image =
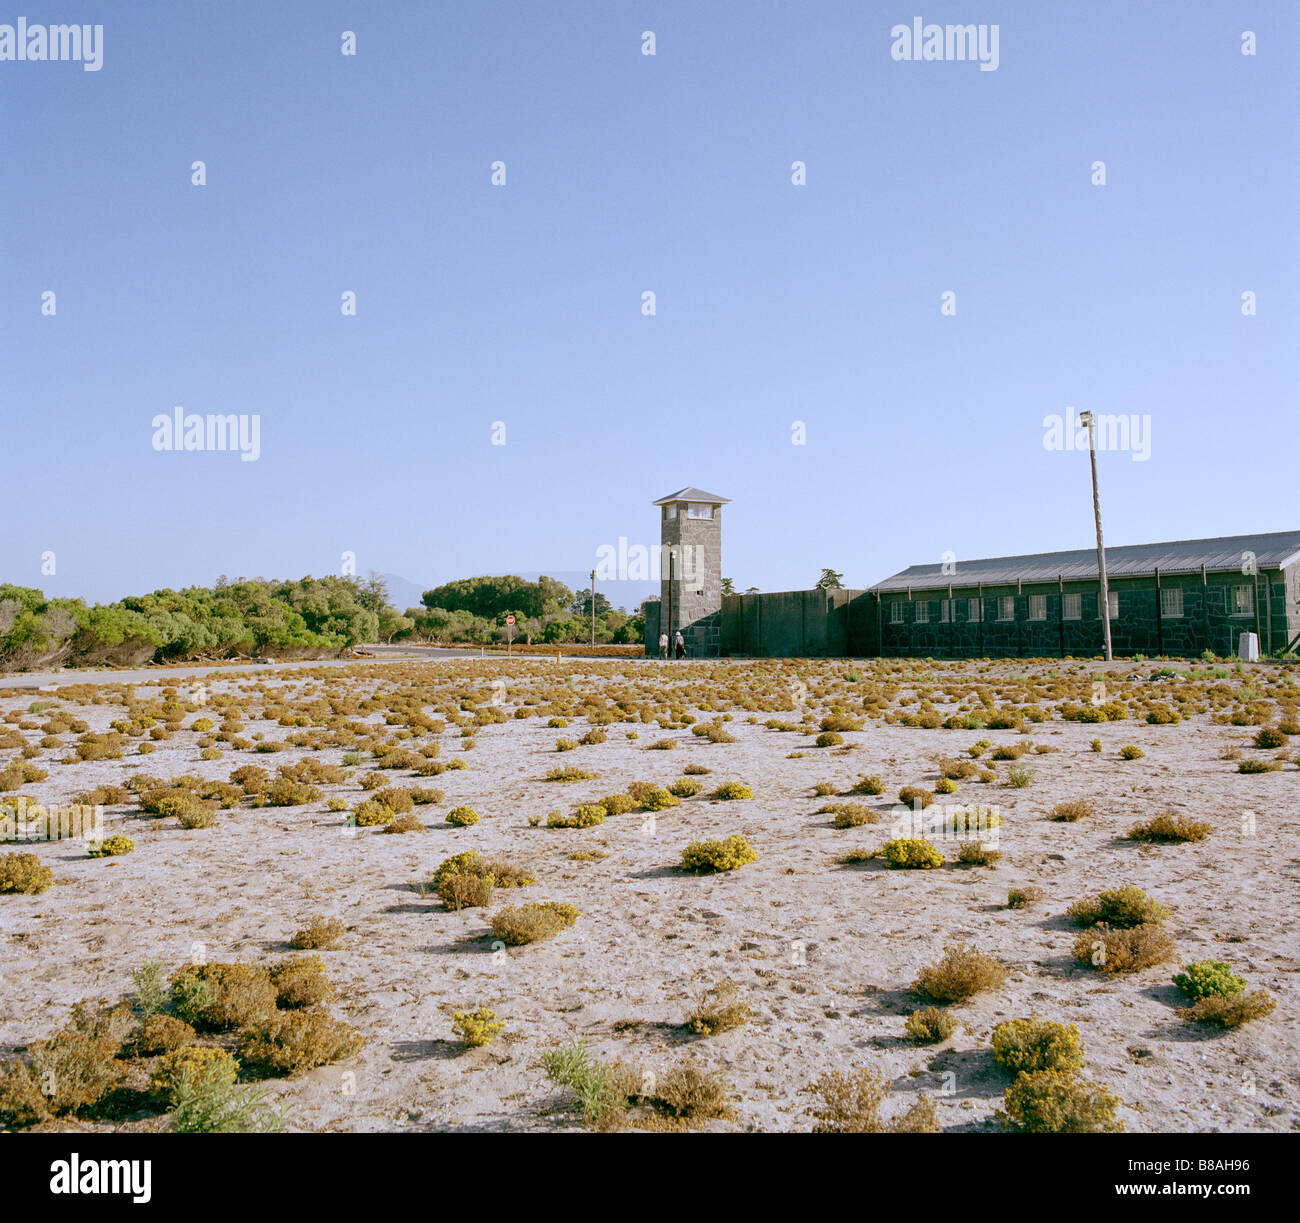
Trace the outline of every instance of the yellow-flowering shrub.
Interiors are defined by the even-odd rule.
[[[683,851],[681,869],[698,873],[710,873],[734,870],[757,860],[757,853],[743,836],[735,834],[720,840],[703,840],[691,842]]]
[[[1084,1062],[1084,1053],[1077,1026],[1032,1018],[1022,1018],[999,1023],[993,1030],[992,1041],[995,1061],[1012,1073],[1031,1073],[1043,1070],[1070,1072],[1082,1069]]]
[[[463,1011],[453,1011],[452,1022],[453,1030],[468,1047],[480,1047],[489,1044],[504,1028],[504,1023],[496,1019],[495,1012],[489,1008],[479,1008],[471,1012]]]
[[[10,852],[0,856],[0,893],[17,893],[40,894],[52,886],[54,879],[52,870],[41,862],[35,854]]]
[[[150,1077],[150,1090],[167,1108],[175,1105],[178,1090],[183,1079],[191,1087],[215,1087],[233,1085],[236,1080],[240,1063],[230,1054],[222,1049],[209,1046],[192,1046],[179,1049],[164,1056]]]
[[[897,838],[885,844],[883,852],[890,867],[905,869],[931,869],[941,866],[944,862],[944,855],[928,841],[920,838]]]
[[[458,827],[465,827],[479,823],[479,816],[473,808],[465,805],[454,807],[446,817],[447,822]]]
[[[100,857],[124,855],[133,851],[135,847],[134,840],[124,835],[118,834],[97,842],[91,842],[88,848],[88,855],[96,858]]]

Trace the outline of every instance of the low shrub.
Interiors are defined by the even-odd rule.
[[[604,824],[607,812],[602,804],[582,804],[572,813],[566,816],[558,812],[549,813],[547,820],[547,828],[586,828]]]
[[[979,993],[999,988],[1006,979],[1007,969],[1000,961],[978,950],[962,944],[947,945],[943,958],[924,968],[911,987],[916,994],[935,1003],[946,1004],[965,1001]]]
[[[1189,1000],[1194,1002],[1208,996],[1220,996],[1227,997],[1242,992],[1247,986],[1246,980],[1233,974],[1230,965],[1222,961],[1207,959],[1189,963],[1182,972],[1174,975],[1173,982]]]
[[[211,962],[203,965],[188,965],[174,973],[171,979],[173,1009],[178,1016],[200,1031],[227,1031],[253,1027],[267,1020],[276,1010],[276,990],[265,967],[240,963]]]
[[[889,1091],[879,1072],[865,1068],[852,1074],[839,1071],[828,1071],[811,1084],[810,1089],[821,1097],[821,1105],[811,1111],[817,1120],[813,1133],[933,1133],[939,1130],[933,1103],[924,1095],[903,1114],[889,1123],[880,1117],[880,1109]]]
[[[1028,908],[1042,899],[1044,893],[1042,888],[1035,885],[1028,885],[1023,887],[1014,887],[1009,889],[1006,907],[1010,909],[1021,909]]]
[[[878,813],[861,803],[846,802],[824,805],[816,814],[834,814],[834,827],[841,830],[850,828],[877,824],[880,818]]]
[[[637,802],[630,794],[622,793],[617,793],[601,799],[600,804],[604,809],[607,816],[615,816],[627,813],[637,807]]]
[[[346,1023],[319,1011],[301,1010],[279,1013],[261,1029],[246,1034],[239,1044],[237,1053],[246,1068],[269,1077],[284,1077],[338,1061],[358,1052],[365,1039]]]
[[[987,867],[994,867],[1002,856],[1001,852],[982,843],[973,841],[966,841],[960,846],[957,858],[958,863],[965,865],[973,865]]]
[[[721,784],[711,795],[712,799],[728,801],[753,799],[754,795],[752,790],[747,784],[737,781],[729,781]]]
[[[667,789],[660,787],[651,787],[640,795],[639,804],[645,811],[656,812],[678,805],[680,800]]]
[[[358,827],[375,827],[390,824],[395,818],[394,812],[382,804],[371,800],[366,800],[357,806],[352,812],[351,823]]]
[[[1136,824],[1127,832],[1127,839],[1147,843],[1176,843],[1201,841],[1210,835],[1213,826],[1207,822],[1191,820],[1184,816],[1169,812],[1165,812],[1144,823]]]
[[[908,1035],[918,1044],[933,1044],[942,1042],[952,1036],[958,1028],[958,1024],[945,1010],[932,1006],[926,1006],[911,1013],[906,1020],[905,1029]]]
[[[924,838],[897,838],[884,845],[883,852],[890,867],[900,869],[933,869],[943,865],[945,859],[941,851]]]
[[[694,778],[684,776],[668,787],[670,793],[679,798],[688,798],[699,794],[703,788],[703,784]]]
[[[134,1038],[133,1049],[134,1055],[148,1057],[163,1055],[196,1044],[197,1034],[192,1026],[173,1016],[159,1013],[146,1016]]]
[[[1145,891],[1131,884],[1121,887],[1104,891],[1097,895],[1083,899],[1070,906],[1067,912],[1078,926],[1087,927],[1104,923],[1113,928],[1127,928],[1151,924],[1160,925],[1173,910],[1149,897]]]
[[[135,843],[131,838],[121,834],[116,834],[101,841],[88,843],[88,855],[93,858],[124,855],[134,851]]]
[[[551,768],[546,774],[544,780],[552,782],[569,782],[593,779],[598,775],[577,767]]]
[[[1193,1006],[1180,1010],[1179,1014],[1191,1022],[1228,1029],[1234,1029],[1244,1024],[1271,1014],[1276,1009],[1276,1000],[1267,991],[1257,990],[1226,995],[1211,994],[1200,998]]]
[[[1124,745],[1119,752],[1119,756],[1123,759],[1129,761],[1138,759],[1145,756],[1145,752],[1140,748],[1135,745]]]
[[[1100,969],[1109,975],[1133,972],[1167,961],[1173,956],[1174,946],[1172,937],[1157,924],[1144,924],[1112,930],[1106,923],[1099,923],[1077,936],[1074,945],[1075,960]]]
[[[493,934],[508,945],[524,945],[552,937],[575,923],[580,913],[575,907],[567,903],[543,902],[505,908],[494,915],[491,925]]]
[[[447,815],[446,822],[455,826],[462,827],[472,826],[479,822],[479,815],[469,806],[462,805],[454,808]]]
[[[908,785],[901,788],[898,792],[899,801],[913,809],[918,802],[922,811],[934,802],[934,794],[920,787]]]
[[[465,1045],[472,1048],[486,1046],[505,1028],[504,1023],[496,1019],[495,1012],[489,1008],[479,1008],[473,1011],[454,1011],[452,1017],[452,1027],[454,1032]]]
[[[345,925],[336,917],[313,916],[305,927],[297,931],[289,941],[289,946],[299,950],[333,950],[345,934]]]
[[[743,836],[735,834],[721,840],[703,840],[691,842],[683,851],[680,869],[696,873],[712,873],[736,870],[747,864],[757,861],[757,853]]]
[[[739,996],[739,987],[731,981],[723,981],[703,991],[687,1021],[689,1028],[698,1035],[705,1036],[713,1035],[743,1026],[751,1016],[751,1009]]]
[[[239,1064],[231,1054],[222,1049],[210,1046],[191,1046],[178,1049],[165,1055],[150,1076],[150,1091],[167,1109],[175,1105],[181,1078],[187,1078],[191,1086],[198,1088],[209,1086],[230,1086],[236,1082]]]
[[[1063,822],[1076,822],[1085,818],[1091,818],[1095,813],[1093,805],[1088,799],[1075,799],[1056,804],[1049,813],[1047,818],[1052,821]]]
[[[1115,1113],[1120,1101],[1099,1084],[1077,1078],[1072,1074],[1049,1070],[1019,1075],[1004,1096],[1005,1112],[996,1113],[997,1119],[1011,1132],[1036,1133],[1076,1133],[1123,1132],[1123,1124],[1116,1119]]]
[[[1046,1070],[1068,1073],[1081,1069],[1084,1063],[1084,1053],[1077,1026],[1033,1018],[1023,1018],[998,1023],[993,1030],[992,1041],[995,1062],[1012,1073],[1030,1073]]]
[[[885,793],[885,785],[879,775],[867,775],[860,778],[850,789],[849,793],[870,796],[877,796]]]
[[[283,961],[270,969],[271,980],[276,990],[276,1001],[279,1008],[292,1010],[319,1004],[333,998],[334,988],[325,975],[325,964],[318,955],[307,955]]]
[[[53,870],[41,862],[34,853],[9,852],[0,857],[0,893],[40,894],[47,890],[54,882]]]

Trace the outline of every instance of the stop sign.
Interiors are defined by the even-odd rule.
[[[516,621],[515,615],[511,614],[506,617],[506,624],[509,626],[513,626]]]

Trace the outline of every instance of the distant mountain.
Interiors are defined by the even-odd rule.
[[[387,586],[389,599],[389,603],[399,611],[404,612],[409,608],[421,606],[423,592],[432,586],[422,586],[399,575],[385,573],[381,575]]]

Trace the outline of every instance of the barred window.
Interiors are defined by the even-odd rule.
[[[927,623],[929,620],[929,608],[930,606],[928,601],[920,600],[915,603],[915,621],[918,623]]]
[[[981,610],[981,600],[978,598],[970,598],[968,601],[968,622],[978,622],[982,620]]]
[[[1163,617],[1170,618],[1183,617],[1183,589],[1176,587],[1161,587],[1161,613]]]
[[[946,623],[952,621],[954,613],[953,608],[954,601],[950,599],[945,599],[940,601],[940,621]]]
[[[891,624],[899,624],[903,622],[903,605],[901,601],[895,601],[890,604],[890,620]]]
[[[1231,588],[1230,611],[1232,615],[1252,615],[1254,610],[1253,587],[1246,585],[1238,585]]]
[[[1081,620],[1081,593],[1066,593],[1063,597],[1063,615],[1065,620]]]
[[[997,602],[997,618],[1001,621],[1009,621],[1014,619],[1015,613],[1013,596],[1000,596]]]
[[[1042,621],[1046,619],[1046,595],[1031,595],[1029,598],[1029,620]]]
[[[1117,591],[1108,589],[1109,618],[1113,620],[1119,618],[1119,595]],[[1099,591],[1097,603],[1098,617],[1100,620],[1101,610],[1101,597]]]

